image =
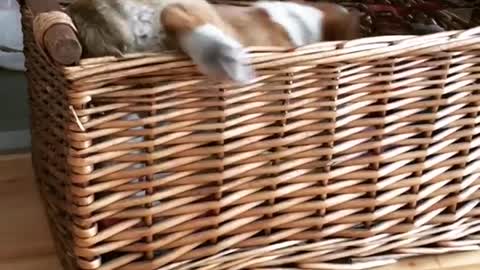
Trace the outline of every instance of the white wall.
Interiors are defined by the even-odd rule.
[[[0,23],[1,27],[0,36],[0,152],[10,151],[20,149],[28,148],[30,144],[28,97],[27,92],[27,86],[24,72],[24,57],[22,52],[23,48],[23,40],[21,30],[19,7],[16,0],[0,0]]]
[[[0,24],[2,27],[0,34],[0,67],[10,69],[22,71],[24,68],[24,57],[21,52],[23,49],[23,41],[20,21],[21,17],[17,1],[11,0],[0,0]]]

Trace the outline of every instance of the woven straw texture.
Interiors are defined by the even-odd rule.
[[[260,77],[245,87],[212,84],[198,73],[186,57],[174,53],[129,55],[121,59],[110,57],[83,60],[76,67],[55,66],[35,40],[32,13],[25,5],[22,9],[31,108],[34,166],[63,263],[67,269],[180,270],[199,269],[364,269],[390,263],[402,257],[478,249],[480,242],[480,55],[480,27],[464,31],[451,31],[425,36],[380,36],[345,42],[325,42],[289,51],[276,48],[251,48],[251,56]]]

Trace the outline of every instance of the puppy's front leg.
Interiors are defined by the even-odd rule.
[[[198,67],[201,72],[213,79],[220,80],[227,80],[242,84],[249,83],[254,77],[254,73],[253,69],[249,63],[248,55],[241,43],[229,35],[218,26],[220,18],[215,13],[212,7],[208,8],[207,2],[203,7],[207,6],[206,10],[201,8],[197,5],[179,4],[173,4],[164,8],[160,16],[162,25],[169,36],[192,60]]]

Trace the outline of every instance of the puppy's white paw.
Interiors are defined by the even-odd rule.
[[[201,72],[213,79],[220,80],[228,80],[242,84],[246,84],[255,78],[254,71],[249,62],[248,55],[242,45],[237,41],[223,33],[216,27],[212,25],[203,25],[198,27],[193,31],[183,36],[180,40],[181,45],[183,50],[190,56]]]
[[[238,83],[245,84],[253,80],[255,76],[253,68],[249,65],[247,53],[241,48],[232,47],[222,43],[214,42],[211,47],[206,48],[200,59],[196,63],[199,67],[200,71],[211,77],[219,80],[226,79],[231,80]]]

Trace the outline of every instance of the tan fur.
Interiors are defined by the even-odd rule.
[[[213,6],[202,0],[193,0],[199,2],[191,3],[178,3],[172,4],[164,8],[161,12],[160,19],[160,23],[168,34],[167,37],[175,44],[177,35],[187,34],[192,31],[197,27],[206,24],[211,24],[216,26],[228,35],[236,37],[235,32],[229,25],[225,23],[221,16],[217,12]]]
[[[249,7],[235,7],[224,5],[214,5],[208,7],[200,6],[174,4],[165,8],[161,14],[161,23],[167,32],[172,33],[169,37],[174,37],[175,34],[179,35],[188,33],[197,27],[206,24],[211,24],[216,26],[228,35],[236,39],[245,46],[280,46],[287,47],[292,45],[285,30],[280,26],[272,22],[264,11]]]
[[[235,31],[236,38],[243,44],[246,46],[274,46],[287,47],[291,45],[288,35],[282,27],[271,21],[268,15],[265,11],[259,9],[247,7],[240,7],[232,8],[231,6],[221,5],[216,5],[216,9],[224,21],[232,27]]]
[[[167,31],[179,33],[193,30],[194,28],[207,23],[213,24],[229,35],[235,38],[245,46],[271,46],[290,47],[292,44],[285,30],[279,25],[271,21],[267,14],[262,10],[251,7],[243,7],[223,5],[214,5],[214,11],[211,7],[201,7],[185,4],[176,4],[163,10],[161,17],[161,22]],[[324,38],[325,41],[343,40],[348,40],[360,37],[359,18],[358,14],[346,13],[344,8],[334,4],[328,3],[315,3],[297,0],[296,2],[314,7],[318,9],[326,14],[323,26]],[[217,14],[212,15],[213,11]]]
[[[324,28],[324,34],[325,32],[324,40],[328,41],[343,40],[350,40],[355,39],[360,37],[360,16],[355,13],[348,13],[344,12],[344,8],[332,3],[310,2],[303,2],[303,4],[307,4],[319,9],[326,14],[329,15],[325,17]]]

